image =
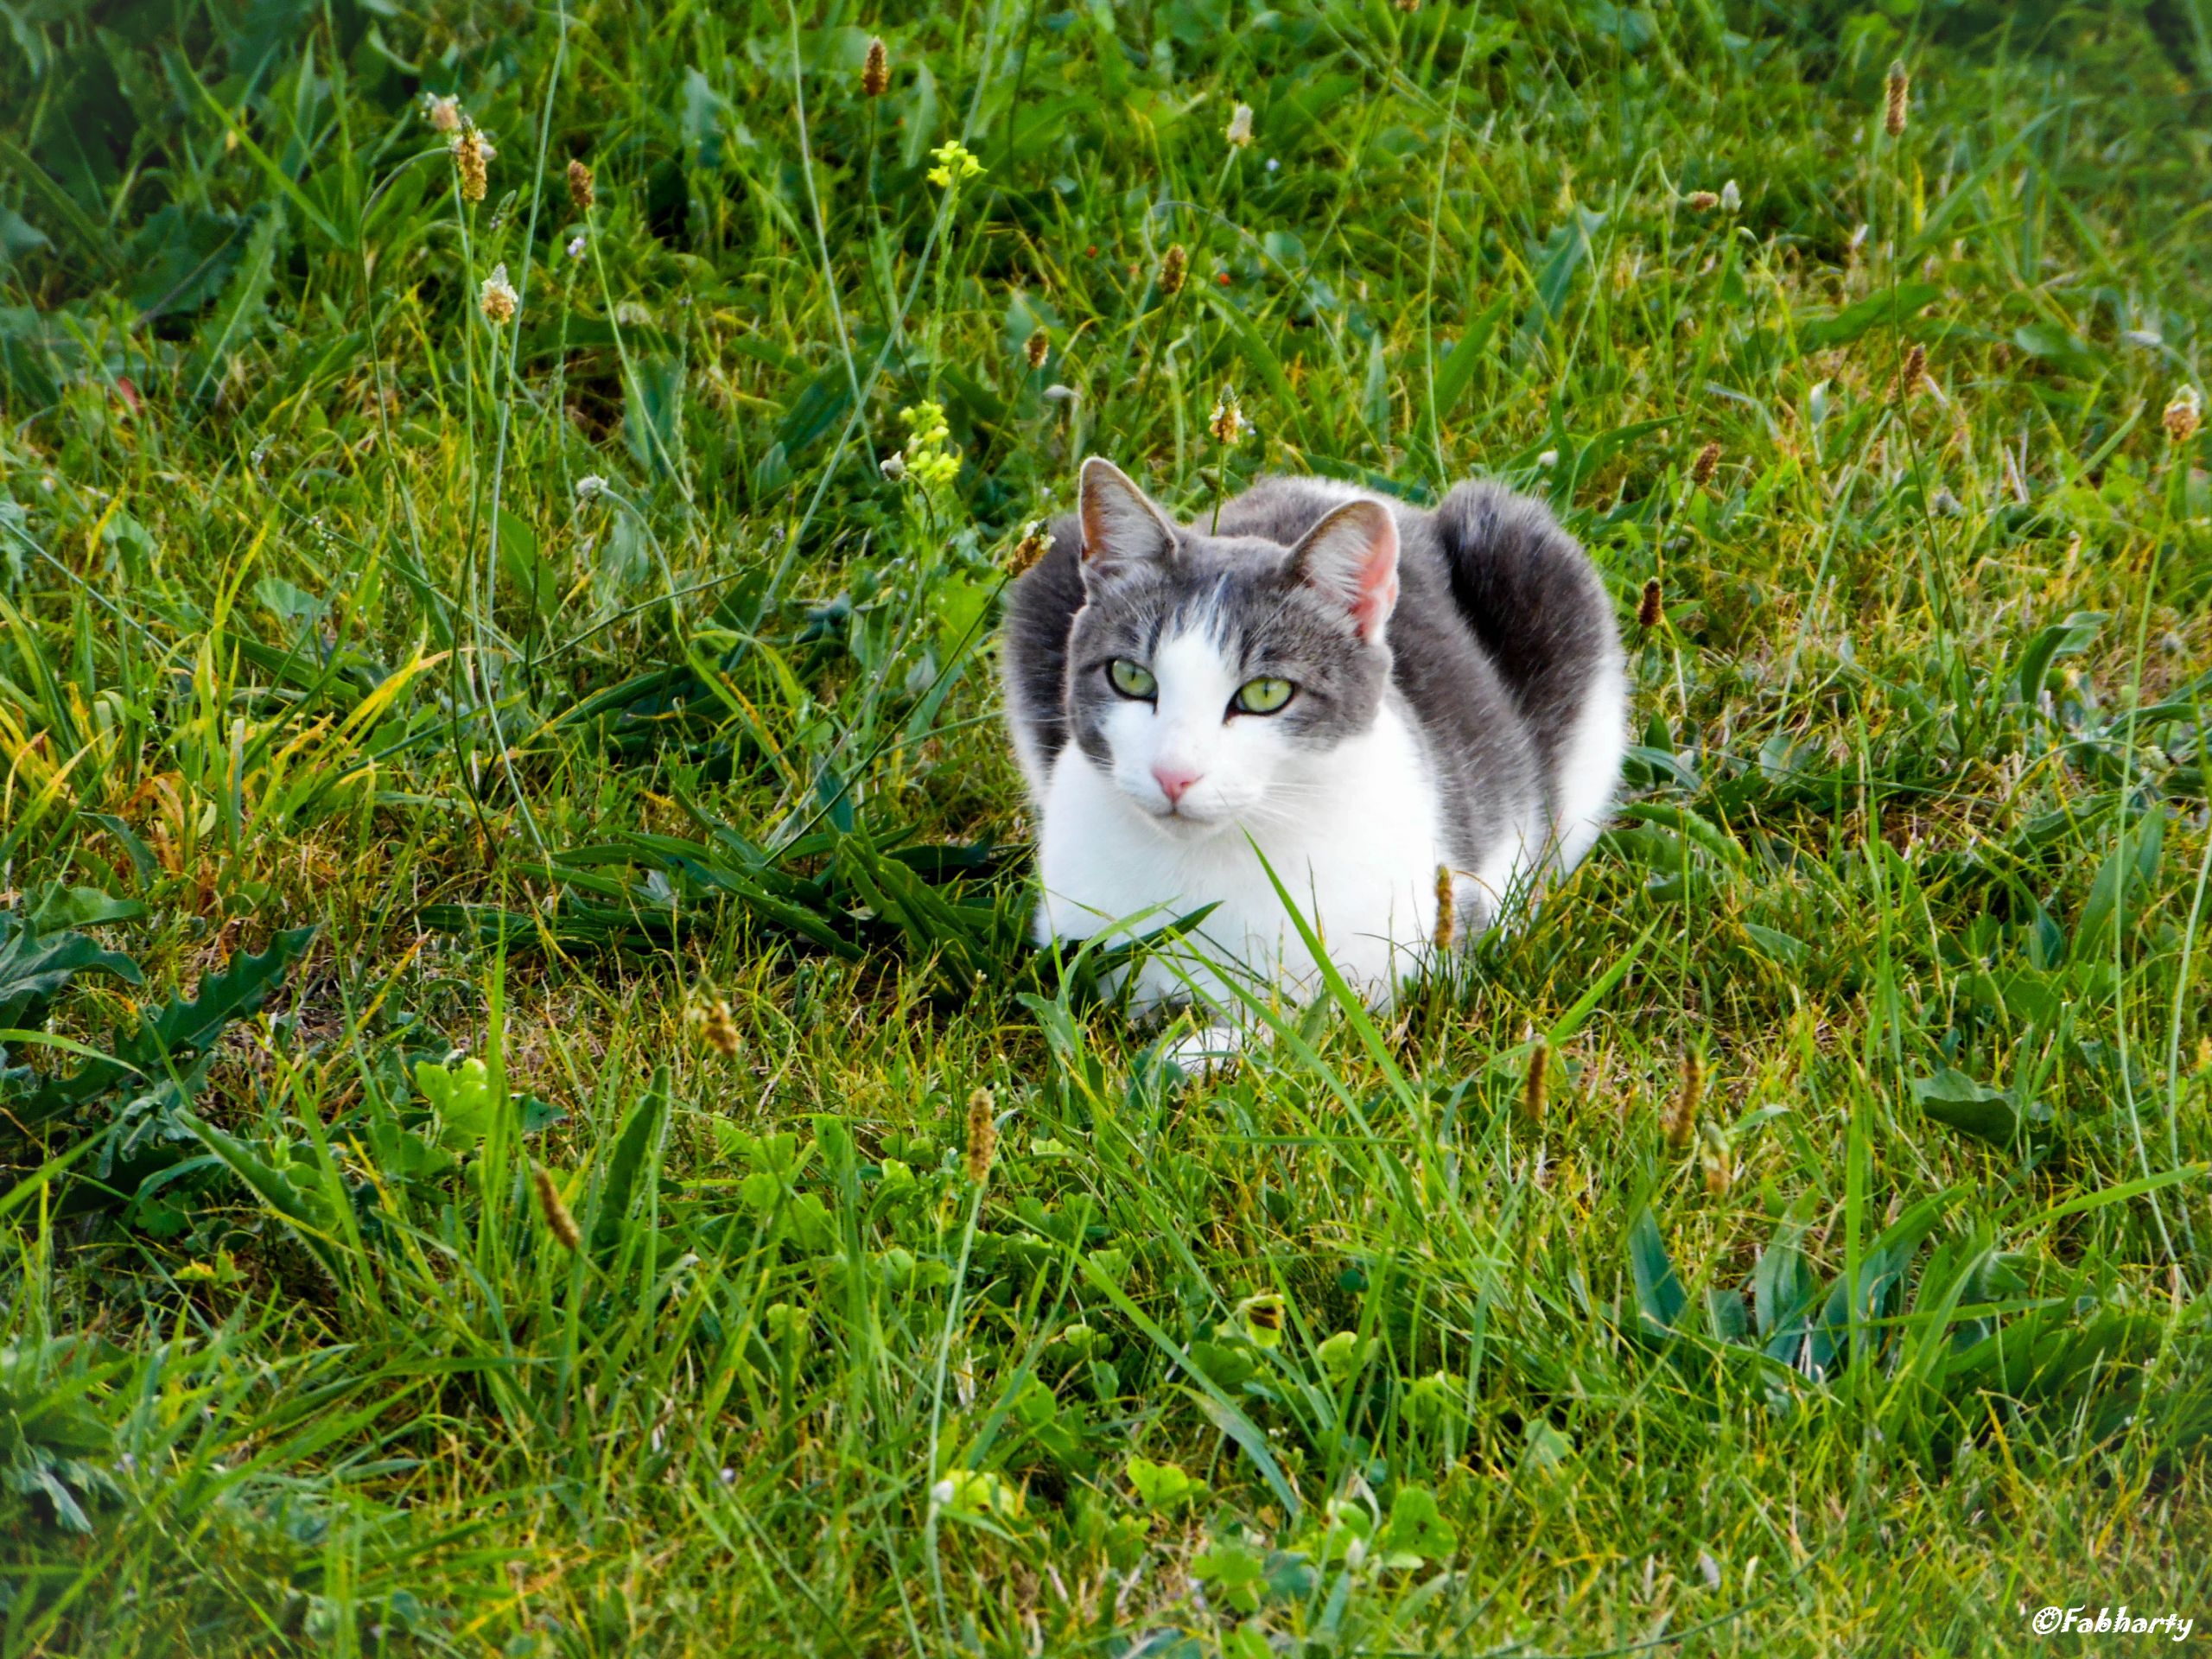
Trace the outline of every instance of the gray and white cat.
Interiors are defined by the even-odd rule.
[[[1448,871],[1456,923],[1470,932],[1499,918],[1509,901],[1578,862],[1603,828],[1619,776],[1627,731],[1623,652],[1605,588],[1588,557],[1541,504],[1488,483],[1462,483],[1432,512],[1384,501],[1332,480],[1271,477],[1222,506],[1211,527],[1178,525],[1114,465],[1096,456],[1084,464],[1078,513],[1054,524],[1048,551],[1010,588],[1003,647],[1007,722],[1039,815],[1040,938],[1077,941],[1122,925],[1143,931],[1211,903],[1193,950],[1155,953],[1141,969],[1133,1000],[1140,1013],[1192,994],[1235,1020],[1222,975],[1238,967],[1298,994],[1319,989],[1318,969],[1266,872],[1271,867],[1348,981],[1377,1006],[1428,958],[1437,931],[1440,868]]]

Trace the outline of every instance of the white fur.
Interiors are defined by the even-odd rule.
[[[1552,871],[1560,877],[1573,870],[1609,823],[1612,803],[1619,787],[1628,739],[1629,691],[1621,662],[1613,655],[1598,669],[1573,732],[1559,756],[1553,786],[1558,807],[1550,829]],[[1371,493],[1338,480],[1316,478],[1307,480],[1308,488],[1338,504],[1366,499],[1389,508],[1389,503]],[[1473,885],[1488,891],[1493,906],[1503,905],[1508,894],[1478,876]],[[1517,848],[1512,862],[1518,880]]]
[[[1419,734],[1395,693],[1387,697],[1373,728],[1325,753],[1300,750],[1268,716],[1224,716],[1237,681],[1208,636],[1187,632],[1163,641],[1151,665],[1160,688],[1156,704],[1128,700],[1111,711],[1105,730],[1114,762],[1110,777],[1073,745],[1060,755],[1043,791],[1039,868],[1045,898],[1038,924],[1040,938],[1077,941],[1118,927],[1145,933],[1207,903],[1218,903],[1187,950],[1156,952],[1142,967],[1132,998],[1139,1013],[1193,995],[1233,1020],[1241,1005],[1224,982],[1240,967],[1295,995],[1312,996],[1323,983],[1318,966],[1267,874],[1271,867],[1349,984],[1378,1007],[1427,960],[1435,923],[1435,874],[1446,860],[1443,809]],[[1501,896],[1514,885],[1538,837],[1525,835],[1487,870],[1465,873],[1465,882]],[[1173,807],[1153,775],[1154,764],[1200,774]]]
[[[1041,809],[1048,793],[1052,766],[1037,741],[1035,721],[1014,676],[1008,674],[1004,680],[1004,690],[1013,717],[1008,721],[1016,760],[1027,783],[1032,800]]]
[[[1554,825],[1556,868],[1563,874],[1575,868],[1608,824],[1613,798],[1620,783],[1627,741],[1629,691],[1621,664],[1609,658],[1597,671],[1568,741],[1558,756],[1555,782],[1557,805]]]

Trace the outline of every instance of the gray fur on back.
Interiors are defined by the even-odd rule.
[[[1318,605],[1287,565],[1287,551],[1332,510],[1367,493],[1329,480],[1272,476],[1222,505],[1217,523],[1176,526],[1174,557],[1084,579],[1081,526],[1072,515],[1054,524],[1047,552],[1008,589],[1002,658],[1010,728],[1034,791],[1071,740],[1102,759],[1094,719],[1109,694],[1096,670],[1114,655],[1143,657],[1177,614],[1199,615],[1258,672],[1279,673],[1313,690],[1287,713],[1300,738],[1324,747],[1372,722],[1382,697],[1402,700],[1424,741],[1446,810],[1455,867],[1478,868],[1503,836],[1553,814],[1558,772],[1588,690],[1622,655],[1610,603],[1594,566],[1541,504],[1487,482],[1462,483],[1433,512],[1385,500],[1400,532],[1399,599],[1379,645],[1363,645],[1344,619]]]

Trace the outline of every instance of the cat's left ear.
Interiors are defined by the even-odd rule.
[[[1122,566],[1169,560],[1176,550],[1176,532],[1172,524],[1136,484],[1109,461],[1095,454],[1085,461],[1081,470],[1078,517],[1082,533],[1082,567],[1086,577]]]
[[[1398,598],[1399,538],[1393,514],[1378,502],[1362,499],[1347,503],[1327,514],[1292,550],[1290,566],[1307,585],[1344,607],[1363,640],[1372,643],[1379,639]]]

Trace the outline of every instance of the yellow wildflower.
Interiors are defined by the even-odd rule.
[[[981,175],[985,169],[977,157],[957,140],[951,140],[930,152],[939,165],[929,170],[926,175],[930,181],[949,190],[967,179]]]

